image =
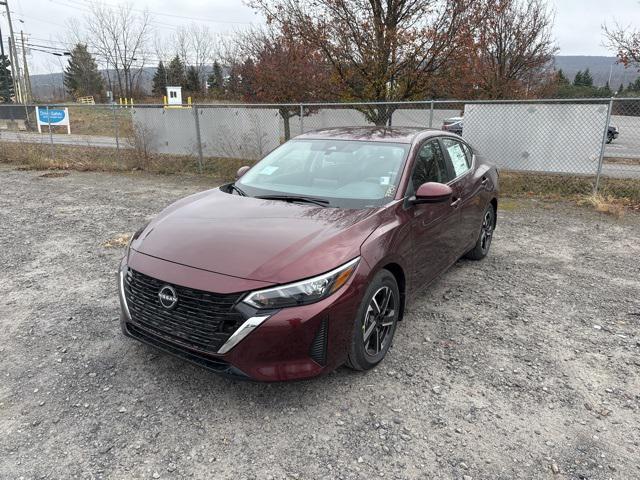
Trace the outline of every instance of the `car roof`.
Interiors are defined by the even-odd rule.
[[[295,137],[295,139],[330,139],[341,140],[372,141],[411,144],[419,136],[422,138],[430,136],[443,135],[443,130],[415,127],[380,127],[372,126],[370,127],[341,127],[321,129],[308,132]]]

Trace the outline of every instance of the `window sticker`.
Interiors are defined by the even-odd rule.
[[[384,196],[387,198],[392,197],[395,193],[396,189],[396,185],[392,185],[387,188],[387,189]]]
[[[380,181],[380,185],[389,185],[390,181],[390,177],[388,176],[381,176],[379,180]]]
[[[456,176],[458,176],[462,174],[468,170],[467,160],[463,150],[462,149],[460,144],[456,143],[446,148],[452,161]]]
[[[277,166],[266,166],[259,172],[262,174],[267,175],[271,175],[276,171],[277,171],[279,167]]]

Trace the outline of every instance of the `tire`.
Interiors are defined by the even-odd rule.
[[[465,258],[473,260],[482,260],[489,252],[491,242],[496,223],[496,213],[492,204],[489,204],[486,208],[483,214],[483,219],[477,241],[473,249],[465,254]]]
[[[394,276],[387,270],[380,270],[372,280],[366,291],[356,316],[351,346],[346,365],[350,368],[361,371],[371,369],[383,360],[392,342],[399,316],[401,299],[398,286]],[[377,314],[374,305],[384,303],[385,294],[390,294],[386,309]],[[383,309],[380,304],[378,310]]]

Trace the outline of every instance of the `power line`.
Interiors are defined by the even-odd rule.
[[[218,20],[206,17],[194,17],[149,10],[131,8],[131,10],[140,13],[147,13],[166,17],[190,20],[199,22],[210,23],[227,24],[250,25],[254,24],[254,22],[238,21]],[[85,5],[89,3],[89,0],[82,1],[78,0],[66,0],[73,3]],[[102,3],[113,10],[118,8],[119,6],[108,3]]]

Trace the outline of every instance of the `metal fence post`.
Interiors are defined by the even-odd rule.
[[[606,143],[608,136],[608,130],[610,122],[612,112],[613,102],[613,98],[610,98],[608,105],[607,115],[602,138],[601,147],[594,188],[593,194],[596,195],[598,191],[603,164]]]
[[[51,150],[51,159],[54,160],[55,158],[55,149],[53,139],[51,126],[49,109],[49,105],[46,106],[47,118],[48,128],[50,140]]]
[[[435,101],[431,100],[430,105],[429,128],[432,128],[433,126],[434,107],[434,102]]]
[[[196,104],[192,104],[193,114],[194,112],[196,134],[196,138],[198,150],[198,163],[199,173],[203,173],[203,151],[202,147],[200,125],[199,118],[198,109]]]
[[[112,107],[113,119],[113,124],[115,136],[117,153],[117,160],[120,164],[121,162],[120,151],[119,138],[118,123],[116,113],[116,109],[114,103],[110,106]]]
[[[300,106],[300,134],[303,134],[304,132],[304,106],[302,103]]]

